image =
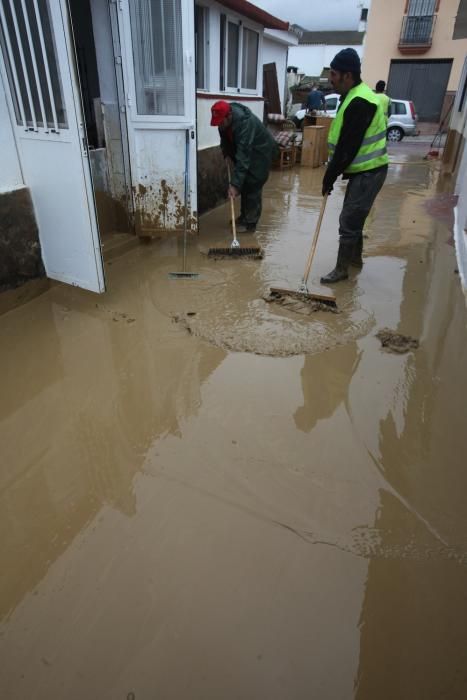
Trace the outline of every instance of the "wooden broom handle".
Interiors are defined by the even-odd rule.
[[[234,198],[229,195],[230,202],[231,206],[231,216],[232,226],[233,238],[235,242],[237,239],[236,224],[235,217],[235,213]],[[227,166],[229,185],[230,187],[230,180],[231,174],[229,162],[227,162]]]
[[[306,286],[310,272],[316,249],[321,226],[324,215],[328,197],[328,194],[325,194],[322,202],[319,216],[314,235],[312,244],[309,255],[307,261],[303,278],[303,281]]]

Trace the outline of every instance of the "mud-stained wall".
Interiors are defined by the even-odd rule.
[[[136,234],[141,237],[147,237],[163,235],[179,230],[183,230],[185,221],[185,205],[178,193],[182,186],[179,182],[172,186],[163,178],[158,185],[145,185],[141,184],[133,188],[133,192],[135,207],[135,226]],[[189,232],[196,233],[198,225],[197,211],[191,211],[188,204],[187,211],[187,228]]]
[[[23,187],[12,191],[0,193],[0,292],[15,288],[34,278],[45,277],[45,272],[41,255],[38,230],[29,189]]]
[[[220,147],[215,145],[215,147],[204,149],[198,152],[198,208],[200,214],[216,206],[225,201],[228,184],[226,168]]]

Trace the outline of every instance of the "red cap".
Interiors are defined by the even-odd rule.
[[[231,108],[230,104],[225,101],[218,101],[212,106],[211,111],[212,115],[211,122],[211,126],[220,126],[224,120],[231,112]]]

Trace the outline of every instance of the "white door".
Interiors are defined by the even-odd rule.
[[[141,236],[182,229],[184,221],[184,175],[187,160],[189,164],[189,190],[187,196],[187,213],[190,228],[196,228],[197,189],[196,184],[196,135],[195,131],[196,111],[194,38],[194,0],[120,0],[119,5],[119,25],[122,44],[128,130],[130,148],[132,187],[134,202],[136,232]],[[187,135],[189,158],[185,156]]]
[[[24,182],[30,190],[34,206],[45,268],[48,277],[98,292],[104,291],[105,286],[100,244],[91,179],[84,122],[82,117],[79,88],[75,68],[74,52],[69,22],[67,0],[0,0],[0,41],[2,46],[0,68],[9,102]]]

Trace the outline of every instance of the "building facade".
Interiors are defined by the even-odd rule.
[[[467,49],[467,40],[453,40],[453,31],[459,4],[457,0],[373,0],[369,15],[363,63],[363,79],[373,87],[378,80],[386,80],[388,94],[395,98],[413,101],[421,121],[439,122],[451,107],[460,78]]]

